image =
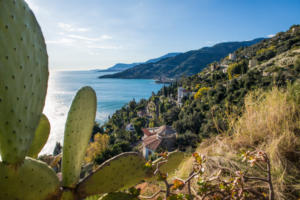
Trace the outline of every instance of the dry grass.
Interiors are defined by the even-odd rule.
[[[231,133],[224,133],[223,136],[218,136],[201,143],[197,150],[200,153],[207,155],[209,159],[206,165],[208,174],[212,175],[216,171],[221,168],[233,173],[238,169],[246,170],[247,166],[241,161],[238,155],[242,151],[258,149],[266,152],[271,160],[272,170],[272,176],[276,195],[276,199],[296,199],[296,196],[300,195],[300,102],[300,88],[299,84],[295,84],[284,91],[274,88],[270,91],[266,92],[258,91],[253,92],[248,95],[245,100],[245,112],[235,121],[233,117],[229,117],[232,126]],[[255,176],[265,177],[265,173],[253,167],[249,172]],[[253,183],[253,187],[266,187],[266,184],[258,183]]]

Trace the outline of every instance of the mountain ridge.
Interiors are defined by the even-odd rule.
[[[126,63],[118,63],[114,65],[113,66],[103,70],[96,70],[100,72],[116,71],[118,72],[126,70],[141,64],[144,64],[157,62],[163,59],[176,56],[177,55],[182,53],[176,52],[171,52],[159,57],[150,59],[144,62],[136,62],[128,64]]]
[[[250,46],[265,39],[266,38],[258,38],[249,41],[235,42],[229,42],[219,43],[211,47],[204,47],[200,49],[188,51],[180,54],[173,57],[166,58],[153,63],[145,63],[137,65],[131,68],[115,74],[101,76],[98,78],[113,78],[136,79],[158,79],[162,77],[177,78],[183,75],[189,76],[198,73],[210,63],[214,61],[217,61],[238,49],[238,48],[243,47]]]

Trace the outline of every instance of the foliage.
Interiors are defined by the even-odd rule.
[[[300,72],[300,56],[296,58],[298,59],[295,60],[294,66],[296,71]]]
[[[90,142],[86,152],[85,161],[85,163],[89,163],[94,161],[97,155],[101,153],[106,149],[107,149],[109,142],[109,136],[106,134],[102,134],[98,133],[94,135],[94,142]]]
[[[245,99],[245,109],[241,115],[229,115],[228,120],[231,128],[225,135],[214,137],[203,142],[197,150],[197,152],[203,152],[209,159],[207,161],[207,176],[214,173],[221,165],[224,170],[224,175],[233,174],[237,171],[247,172],[244,177],[259,177],[265,180],[271,178],[272,181],[275,199],[295,199],[299,198],[298,178],[300,173],[298,165],[299,159],[297,152],[300,146],[300,140],[297,131],[299,127],[299,112],[300,104],[299,97],[300,92],[299,82],[289,86],[285,89],[274,88],[266,92],[260,90],[249,93]],[[258,192],[268,194],[267,188],[269,183],[265,181],[257,182],[253,179],[247,179],[248,188],[261,188],[255,190]],[[270,169],[271,176],[268,175],[268,164]],[[240,162],[240,156],[243,158]],[[253,166],[248,169],[247,166]]]
[[[205,94],[209,91],[210,88],[206,87],[201,87],[203,88],[200,88],[194,96],[194,99],[199,99]]]
[[[237,75],[246,73],[247,72],[247,68],[248,68],[247,64],[245,60],[243,60],[237,63],[234,63],[230,65],[229,66],[227,70],[228,75],[228,79],[230,80],[237,76]]]
[[[272,51],[276,48],[274,47],[276,46],[272,45],[267,48],[263,48],[257,51],[256,54],[257,55],[261,55],[267,52],[268,51]]]

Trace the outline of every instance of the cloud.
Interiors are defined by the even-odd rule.
[[[75,43],[76,41],[72,39],[68,38],[60,38],[62,39],[54,40],[49,40],[45,42],[48,44],[57,44],[70,45]]]
[[[88,32],[89,30],[88,28],[78,27],[74,27],[73,25],[60,22],[58,23],[58,27],[59,27],[65,31],[68,32]]]
[[[108,35],[103,35],[102,34],[101,39],[105,40],[112,39],[112,37]]]
[[[101,44],[101,41],[103,41],[103,38],[107,38],[107,36],[103,37],[103,36],[97,38],[93,38],[77,35],[66,35],[64,34],[62,38],[54,40],[47,40],[46,43],[49,44],[54,44],[61,45],[78,47],[82,48],[83,47],[89,49],[93,49],[95,50],[100,49],[115,50],[120,49],[123,47],[119,45]],[[97,55],[93,53],[89,53],[95,55]]]
[[[94,42],[104,40],[112,39],[112,37],[107,35],[103,35],[99,37],[94,38],[92,37],[88,37],[79,35],[69,34],[71,35],[66,35],[71,38],[81,40],[88,41],[92,42],[93,40]]]
[[[275,34],[270,34],[266,36],[269,38],[271,38],[275,36]]]
[[[117,46],[113,45],[88,45],[87,48],[94,49],[107,49],[114,50],[121,49],[124,48],[120,45]]]

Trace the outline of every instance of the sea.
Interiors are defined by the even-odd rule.
[[[117,110],[128,103],[130,101],[134,99],[138,102],[140,100],[144,98],[147,99],[151,96],[152,92],[156,92],[162,88],[163,84],[157,84],[154,80],[146,79],[99,79],[98,77],[102,75],[109,74],[109,72],[101,72],[94,70],[88,71],[50,71],[46,101],[43,113],[46,114],[51,124],[51,132],[47,143],[40,154],[51,154],[55,146],[56,142],[60,142],[62,145],[63,139],[63,135],[67,116],[72,100],[79,89],[85,86],[91,86],[96,91],[97,97],[97,108],[96,121],[102,124]]]

